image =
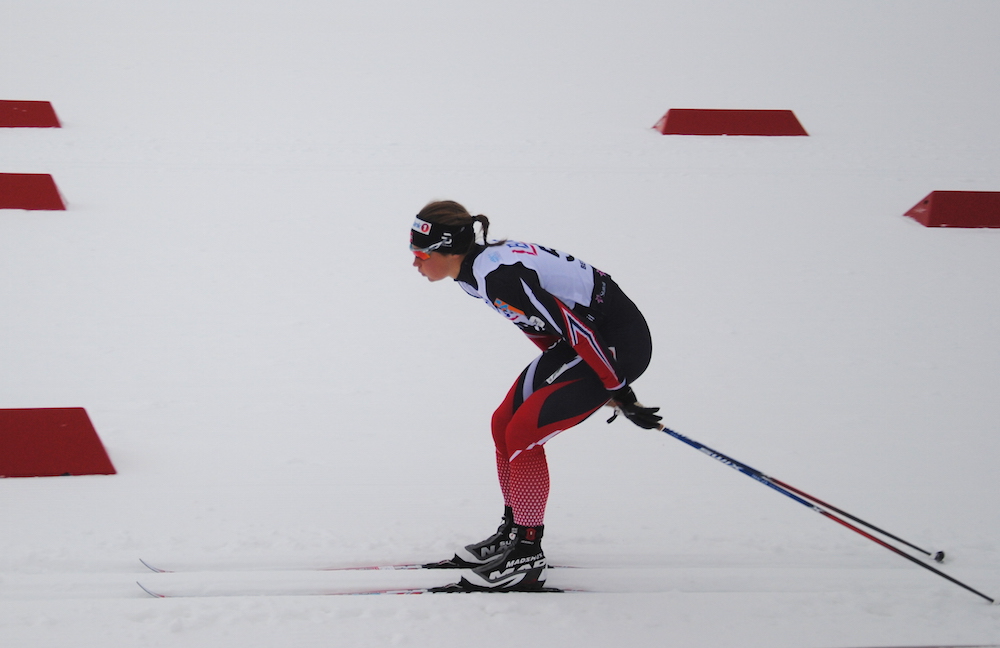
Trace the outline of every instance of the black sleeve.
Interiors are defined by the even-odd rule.
[[[486,276],[486,292],[493,307],[532,338],[539,337],[551,338],[557,336],[572,346],[577,353],[595,372],[609,391],[625,386],[625,382],[618,372],[613,354],[597,331],[559,299],[542,288],[536,273],[519,263],[512,265],[501,265]]]

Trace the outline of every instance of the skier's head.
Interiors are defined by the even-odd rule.
[[[483,215],[472,216],[462,205],[453,201],[436,201],[428,204],[417,215],[411,229],[410,247],[419,257],[434,252],[447,255],[465,255],[475,242],[476,236],[474,226],[476,222],[481,222],[484,237],[490,221]]]
[[[489,246],[502,244],[504,242],[487,242],[489,219],[483,215],[472,216],[460,203],[452,201],[436,201],[428,204],[417,215],[411,229],[410,248],[414,255],[414,265],[420,273],[431,281],[437,281],[446,277],[457,278],[463,261],[476,242],[475,224],[479,223],[483,242]]]

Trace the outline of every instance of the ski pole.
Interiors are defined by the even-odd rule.
[[[994,599],[978,591],[891,545],[821,508],[819,500],[809,501],[795,493],[812,498],[796,489],[792,489],[749,466],[720,453],[709,447],[661,425],[657,425],[657,429],[685,443],[763,484],[779,492],[822,515],[852,530],[908,560],[993,603]]]
[[[935,562],[942,563],[945,557],[945,551],[939,551],[932,553],[919,547],[880,528],[871,524],[798,489],[784,482],[769,476],[764,475],[766,478],[788,490],[800,495],[811,501],[824,507],[840,515],[856,522],[885,536],[912,548],[932,558]]]
[[[721,456],[733,464],[738,464],[746,471],[756,474],[762,478],[855,522],[860,524],[904,545],[908,546],[940,563],[945,559],[945,551],[931,552],[901,538],[811,495],[780,480],[765,474],[747,465],[725,456],[707,447],[680,434],[661,426],[661,430],[708,454]]]

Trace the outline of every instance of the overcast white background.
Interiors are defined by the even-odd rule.
[[[430,199],[452,198],[493,219],[493,233],[566,249],[613,275],[646,313],[654,336],[654,363],[635,387],[641,401],[661,407],[668,426],[925,547],[948,551],[943,570],[992,596],[1000,594],[1000,498],[997,487],[1000,350],[1000,231],[927,229],[902,215],[933,190],[1000,191],[998,3],[986,1],[691,2],[213,1],[146,2],[5,1],[0,12],[0,99],[52,101],[62,129],[0,129],[0,172],[52,173],[69,207],[65,212],[0,211],[0,408],[85,406],[119,473],[115,476],[0,480],[0,641],[6,646],[358,646],[507,645],[822,648],[1000,643],[1000,609],[666,436],[596,417],[547,444],[553,482],[544,547],[551,562],[589,567],[551,572],[550,583],[602,594],[149,599],[134,583],[339,585],[351,579],[297,568],[437,560],[493,531],[502,509],[495,478],[488,417],[535,349],[516,329],[449,282],[429,284],[410,267],[407,236],[413,215]],[[667,137],[650,128],[670,108],[792,109],[809,137]],[[428,575],[358,575],[362,584],[406,586]],[[137,559],[203,571],[173,578],[149,574]]]

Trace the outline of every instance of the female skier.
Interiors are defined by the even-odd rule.
[[[522,372],[491,419],[498,475],[505,506],[503,522],[493,536],[460,550],[448,565],[472,568],[459,584],[466,589],[538,590],[544,586],[546,562],[541,546],[544,514],[549,490],[549,475],[543,444],[553,436],[584,421],[604,405],[610,405],[640,427],[650,429],[659,425],[658,409],[639,404],[631,386],[649,365],[652,344],[648,327],[640,311],[609,276],[572,255],[535,244],[510,240],[488,241],[489,219],[482,215],[473,216],[461,205],[452,201],[431,202],[419,212],[412,227],[410,242],[414,267],[432,283],[450,277],[472,296],[480,299],[517,326],[543,351]],[[478,243],[474,224],[480,223],[482,243]]]

